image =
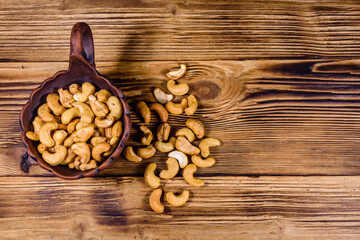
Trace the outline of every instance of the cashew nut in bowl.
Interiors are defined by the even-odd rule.
[[[48,106],[52,111],[55,115],[61,115],[66,109],[66,108],[62,106],[59,102],[59,94],[55,93],[50,93],[52,94],[48,94],[46,99]]]
[[[112,116],[111,116],[107,118],[97,117],[95,119],[95,125],[99,128],[107,128],[111,127],[115,120],[116,119]]]
[[[105,128],[105,136],[110,139],[112,138],[112,127],[107,127],[109,128]]]
[[[141,124],[140,129],[143,133],[143,135],[141,139],[141,141],[142,145],[150,145],[152,140],[153,140],[153,135],[150,129],[147,127],[143,125],[142,126]]]
[[[26,133],[26,137],[33,141],[38,141],[40,140],[39,135],[31,131],[27,131]]]
[[[188,164],[188,157],[182,152],[176,150],[171,152],[168,155],[168,157],[174,158],[178,161],[179,165],[181,168],[185,168]]]
[[[57,145],[62,145],[64,141],[68,134],[66,131],[62,130],[58,130],[54,131],[54,132],[52,137],[55,143],[55,147]]]
[[[83,83],[81,88],[81,92],[78,92],[73,95],[73,97],[76,101],[84,103],[84,102],[88,101],[88,97],[93,94],[94,94],[96,89],[95,88],[91,83],[87,82]]]
[[[137,155],[142,158],[145,159],[147,159],[153,156],[156,152],[156,150],[152,144],[146,147],[140,148],[137,149]]]
[[[121,120],[115,122],[112,128],[111,135],[110,144],[112,145],[116,145],[120,139],[123,133],[123,124]]]
[[[40,143],[39,145],[38,143],[37,149],[40,154],[42,154],[45,150],[46,152],[47,148],[44,144]]]
[[[194,133],[188,128],[184,127],[186,128],[182,128],[176,131],[175,136],[177,137],[181,136],[185,136],[189,142],[190,142],[194,141],[195,137]]]
[[[100,136],[94,136],[96,137],[92,137],[90,141],[91,145],[94,146],[98,145],[99,143],[106,142],[106,137]]]
[[[151,110],[153,110],[157,112],[162,122],[166,122],[168,119],[168,113],[167,111],[161,104],[157,103],[152,103],[149,108]]]
[[[144,101],[141,101],[137,103],[135,107],[136,107],[136,111],[140,113],[140,114],[144,120],[145,123],[149,123],[151,119],[151,115],[150,110],[147,105]]]
[[[179,136],[176,141],[175,144],[176,149],[186,154],[193,155],[199,154],[200,153],[200,149],[197,147],[191,144],[185,137],[181,136]]]
[[[161,178],[166,179],[173,179],[171,178],[175,177],[179,170],[179,166],[178,162],[175,158],[169,157],[166,162],[168,169],[166,170],[162,170],[159,175]]]
[[[209,158],[211,157],[204,159],[203,160],[200,156],[196,155],[193,155],[191,159],[193,164],[194,164],[198,167],[205,168],[213,166],[215,163],[215,159],[213,158]]]
[[[55,145],[55,153],[51,153],[47,151],[44,151],[42,155],[43,160],[50,164],[50,165],[55,166],[61,163],[65,158],[67,154],[67,148],[61,145],[57,145],[56,147]]]
[[[189,91],[189,87],[187,83],[183,83],[175,84],[177,83],[173,80],[169,80],[167,83],[167,89],[174,95],[184,95]]]
[[[116,120],[120,119],[123,113],[123,107],[119,99],[120,98],[114,97],[116,96],[112,96],[108,98],[107,105],[110,112],[107,117],[113,116],[115,119]]]
[[[197,100],[194,95],[191,95],[187,97],[188,106],[185,110],[185,114],[188,115],[193,115],[196,111],[198,107],[198,103]]]
[[[202,180],[198,178],[194,178],[193,174],[195,173],[197,169],[196,165],[192,164],[188,164],[185,168],[183,172],[183,177],[186,182],[191,185],[197,187],[199,187],[205,184],[206,183]]]
[[[205,138],[200,142],[199,147],[201,151],[201,155],[206,158],[207,157],[208,157],[210,153],[209,151],[209,147],[211,147],[220,146],[221,144],[220,140],[213,138]]]
[[[77,84],[72,84],[69,86],[69,90],[71,94],[75,94],[81,92],[81,86]]]
[[[181,194],[177,196],[172,192],[167,192],[165,196],[166,199],[169,204],[175,207],[178,207],[183,205],[188,201],[190,193],[186,190],[184,190]]]
[[[98,100],[105,103],[108,101],[109,97],[113,96],[112,95],[109,91],[105,89],[101,89],[101,90],[95,93],[95,98],[96,96]]]
[[[67,130],[67,125],[60,123],[58,123],[58,129],[61,130]]]
[[[161,204],[160,199],[162,195],[162,189],[158,188],[159,189],[155,189],[150,195],[149,200],[150,208],[151,206],[152,210],[158,213],[160,213],[164,212],[164,206]]]
[[[128,146],[126,148],[125,147],[124,156],[128,161],[135,162],[137,163],[142,161],[142,158],[135,154],[134,150],[132,146]]]
[[[54,146],[55,143],[51,136],[51,132],[57,129],[58,127],[58,123],[54,122],[46,122],[40,127],[39,134],[39,138],[40,142],[46,146],[46,147],[50,147]]]
[[[61,116],[61,120],[62,124],[68,124],[75,118],[80,117],[80,112],[78,108],[74,107],[73,107],[71,108],[70,108],[64,111],[64,112]]]
[[[78,170],[80,170],[79,167],[81,164],[80,158],[81,159],[78,155],[77,157],[75,157],[74,161],[68,164],[68,167],[72,169],[74,168]]]
[[[166,74],[166,75],[169,79],[176,80],[182,77],[186,72],[186,66],[185,64],[181,64],[179,69],[177,70],[171,71]]]
[[[158,102],[162,104],[166,104],[167,102],[172,100],[173,99],[173,95],[172,94],[168,94],[164,92],[164,91],[159,88],[155,88],[154,93],[154,95]]]
[[[94,95],[90,95],[89,97],[89,101],[91,108],[95,115],[95,116],[100,117],[104,117],[108,114],[109,110],[106,104],[100,101],[98,101]]]
[[[105,142],[101,142],[94,146],[94,148],[92,150],[92,156],[94,160],[98,161],[102,161],[102,154],[105,152],[109,151],[111,146],[109,143]]]
[[[148,185],[152,188],[158,188],[160,185],[160,178],[155,175],[154,171],[155,171],[157,166],[156,163],[152,162],[154,163],[149,163],[146,168],[145,171],[144,175],[144,179],[147,185]]]
[[[181,103],[175,103],[171,101],[168,102],[165,106],[168,111],[169,112],[173,114],[178,115],[182,114],[187,105],[187,99],[185,98],[184,97],[181,101]]]
[[[35,133],[38,134],[40,129],[40,128],[44,123],[40,118],[39,116],[36,116],[33,121],[32,123],[34,130]]]
[[[88,124],[88,125],[72,133],[73,141],[76,142],[87,142],[90,137],[92,137],[94,132],[94,126],[90,124]]]
[[[96,168],[97,166],[97,164],[95,160],[92,160],[88,163],[84,163],[80,164],[79,169],[79,170],[84,171]]]
[[[159,126],[157,130],[157,139],[160,141],[167,141],[171,130],[171,126],[167,123],[163,123],[160,125]]]
[[[90,160],[90,156],[91,154],[90,149],[87,143],[83,142],[77,142],[79,143],[74,143],[71,147],[72,151],[77,155],[79,156],[82,163],[88,163]]]
[[[55,117],[51,112],[50,107],[49,109],[48,104],[44,103],[46,104],[41,105],[38,109],[37,114],[38,112],[38,115],[42,121],[47,122],[56,121]]]
[[[85,103],[81,102],[74,102],[73,105],[74,107],[78,108],[78,109],[80,113],[80,121],[86,123],[90,123],[92,122],[94,118],[94,114],[91,109],[89,105]],[[66,124],[65,122],[64,124]]]
[[[200,120],[196,119],[188,119],[186,122],[186,126],[192,130],[195,134],[197,137],[197,138],[201,139],[204,135],[205,133],[205,129],[203,124]]]
[[[68,91],[70,90],[64,90],[61,88],[58,89],[60,103],[63,104],[61,105],[67,108],[71,108],[72,107],[72,103],[76,100],[74,98],[73,100],[73,95]]]
[[[175,146],[176,138],[174,137],[172,137],[168,142],[156,141],[155,144],[156,149],[160,151],[161,152],[169,152],[173,150]]]
[[[63,165],[67,165],[74,161],[74,160],[76,156],[76,154],[71,150],[73,149],[69,148],[67,150],[67,154],[65,158],[60,164]]]

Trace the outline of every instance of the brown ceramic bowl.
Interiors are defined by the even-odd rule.
[[[93,176],[110,165],[114,160],[119,157],[129,136],[131,127],[130,110],[125,98],[122,92],[110,82],[108,78],[99,74],[95,69],[94,56],[94,50],[93,39],[90,27],[85,23],[78,23],[73,26],[71,34],[70,43],[71,49],[69,63],[69,69],[57,72],[54,76],[46,80],[36,89],[30,95],[29,101],[22,109],[20,115],[20,122],[22,129],[22,141],[26,148],[26,152],[22,158],[30,157],[34,160],[43,168],[51,172],[55,175],[65,179],[76,179]],[[54,93],[60,88],[67,88],[74,83],[81,84],[85,82],[91,82],[98,90],[102,89],[106,89],[119,98],[122,104],[124,111],[122,118],[124,131],[121,139],[117,147],[111,155],[100,164],[97,168],[86,171],[80,171],[75,169],[71,169],[67,166],[57,165],[59,166],[52,166],[45,162],[37,150],[37,146],[40,142],[35,142],[28,139],[25,135],[26,131],[33,130],[32,122],[37,114],[37,108],[46,102],[46,96],[50,93]]]

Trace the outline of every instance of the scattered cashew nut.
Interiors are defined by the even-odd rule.
[[[195,134],[197,137],[197,138],[201,139],[204,135],[205,133],[205,129],[203,124],[200,120],[196,119],[188,119],[186,122],[186,126],[192,130]]]
[[[176,150],[171,152],[168,154],[168,158],[169,157],[175,158],[178,161],[179,165],[181,168],[185,168],[188,164],[188,157],[182,152]]]
[[[167,102],[172,100],[173,99],[173,95],[172,94],[168,94],[164,92],[164,91],[159,88],[155,88],[154,93],[154,95],[158,102],[162,104],[166,104]]]
[[[165,106],[168,111],[169,112],[173,114],[178,115],[182,114],[187,105],[187,99],[185,98],[184,97],[181,101],[181,103],[175,103],[171,101],[168,102]]]
[[[197,147],[191,144],[187,139],[188,138],[182,137],[184,136],[179,136],[176,141],[175,144],[175,148],[180,151],[186,154],[193,155],[199,154],[200,153],[200,149]]]
[[[173,179],[171,178],[175,177],[179,170],[179,166],[178,162],[175,158],[169,157],[166,162],[168,169],[166,170],[162,170],[159,175],[161,178],[166,179]]]
[[[196,111],[198,107],[198,103],[197,100],[194,95],[191,95],[187,97],[188,106],[189,107],[185,108],[185,114],[188,115],[193,115]]]
[[[168,142],[156,141],[155,144],[156,149],[160,151],[161,152],[169,152],[173,150],[175,146],[176,138],[174,137],[172,137]]]
[[[191,159],[193,164],[194,164],[198,167],[205,168],[213,166],[215,163],[215,159],[213,158],[209,158],[211,157],[204,159],[203,160],[200,156],[196,155],[193,155]]]
[[[135,154],[134,150],[132,146],[127,146],[124,151],[124,156],[128,161],[135,162],[137,163],[142,161],[142,158]]]
[[[156,163],[152,162],[154,163],[149,163],[146,168],[145,171],[144,175],[144,179],[147,185],[148,185],[152,188],[158,188],[160,185],[160,178],[155,175],[154,171],[155,171],[157,166]]]
[[[149,107],[150,110],[153,110],[157,112],[162,122],[166,122],[168,119],[168,113],[167,111],[161,104],[157,103],[152,103]]]
[[[202,180],[198,178],[194,178],[193,174],[195,173],[197,169],[196,165],[192,164],[188,164],[185,168],[183,172],[183,177],[186,182],[191,185],[197,187],[199,187],[205,184],[206,183]]]
[[[181,136],[185,136],[189,142],[190,142],[194,141],[195,137],[194,133],[188,128],[184,127],[186,128],[182,128],[176,131],[175,136],[177,137]]]
[[[156,149],[152,144],[146,147],[140,148],[137,149],[137,155],[142,158],[145,159],[147,159],[153,156],[156,152]]]
[[[136,111],[139,112],[142,117],[143,118],[145,123],[149,123],[151,119],[151,115],[150,110],[147,105],[144,101],[141,101],[136,104]]]
[[[150,145],[152,140],[153,140],[153,135],[150,129],[147,127],[143,125],[142,126],[141,124],[140,129],[143,133],[143,135],[141,139],[141,141],[142,145]]]
[[[166,199],[169,204],[175,207],[178,207],[183,205],[188,201],[190,193],[186,190],[184,190],[181,194],[177,196],[172,192],[167,192],[165,196]]]
[[[162,195],[162,189],[158,188],[159,189],[155,189],[150,195],[149,200],[150,208],[151,206],[152,210],[158,213],[162,213],[164,210],[164,206],[161,204],[160,199]]]
[[[169,80],[167,83],[167,88],[172,94],[177,95],[184,95],[189,91],[189,87],[187,83],[183,83],[175,84],[177,83],[173,80]]]
[[[185,74],[186,70],[186,66],[185,64],[181,64],[179,69],[177,70],[171,71],[166,74],[166,75],[169,79],[176,80],[180,78]]]
[[[167,141],[171,130],[171,126],[167,123],[163,123],[158,127],[157,132],[157,139],[160,141]]]
[[[220,140],[213,138],[205,138],[200,142],[199,147],[201,151],[201,155],[206,158],[207,157],[208,157],[210,152],[209,151],[209,147],[211,147],[220,146],[221,144]]]

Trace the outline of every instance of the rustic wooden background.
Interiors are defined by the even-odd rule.
[[[346,239],[360,239],[360,1],[286,0],[282,1],[136,0],[89,0],[5,0],[0,3],[0,239]],[[207,183],[201,188],[188,187],[181,177],[165,182],[165,190],[190,189],[191,197],[185,207],[176,208],[166,205],[166,213],[159,215],[154,213],[146,203],[151,189],[145,185],[142,176],[147,161],[138,165],[120,159],[97,177],[72,181],[62,180],[36,166],[31,167],[29,174],[22,173],[19,166],[24,148],[20,142],[19,112],[28,99],[29,93],[45,79],[68,66],[69,38],[72,25],[80,21],[87,22],[93,30],[98,72],[109,76],[123,91],[132,107],[139,98],[152,101],[151,88],[164,85],[164,72],[185,62],[190,68],[184,80],[190,84],[192,91],[200,99],[201,107],[196,116],[203,117],[209,136],[222,139],[223,146],[212,151],[217,163],[213,168],[200,170],[199,174]],[[184,124],[186,117],[170,117],[170,124],[178,126]],[[153,159],[163,168],[165,155],[158,154]],[[132,118],[135,126],[141,121],[133,111]],[[135,143],[137,129],[133,129],[130,144]],[[156,127],[156,117],[149,126]]]

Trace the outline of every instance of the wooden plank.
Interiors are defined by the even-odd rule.
[[[206,1],[189,0],[185,2],[167,1],[131,1],[103,0],[81,1],[77,0],[55,1],[34,0],[30,1],[17,0],[0,2],[0,58],[4,61],[66,61],[69,50],[69,36],[72,25],[79,21],[85,21],[90,24],[93,30],[97,54],[97,61],[196,60],[230,60],[288,58],[357,58],[360,54],[359,38],[360,34],[359,18],[360,4],[353,1],[342,1],[341,5],[333,1],[295,1],[291,0],[279,1]]]
[[[148,205],[147,199],[152,190],[143,183],[143,178],[96,178],[67,181],[58,178],[36,177],[0,177],[0,234],[7,239],[114,239],[213,239],[221,236],[221,239],[232,239],[236,238],[257,239],[328,239],[342,238],[359,239],[360,205],[359,177],[261,177],[257,178],[241,177],[217,177],[205,178],[206,186],[198,188],[189,186],[180,178],[167,181],[164,187],[165,191],[180,191],[187,188],[192,194],[186,206],[176,208],[164,203],[166,211],[164,214],[155,214]]]
[[[347,73],[353,71],[356,61],[347,62],[299,61],[281,60],[283,61],[230,61],[186,62],[189,68],[187,75],[179,82],[189,82],[192,92],[200,100],[200,108],[195,117],[203,119],[207,130],[207,136],[215,137],[222,140],[223,146],[212,149],[212,154],[217,160],[216,166],[200,173],[204,175],[333,175],[360,175],[360,155],[358,147],[360,126],[358,125],[360,114],[359,76]],[[20,174],[19,169],[20,157],[24,150],[20,143],[20,129],[18,121],[19,111],[33,89],[39,85],[43,79],[66,67],[66,63],[45,63],[28,63],[0,63],[0,108],[2,119],[0,123],[0,163],[7,166],[0,169],[0,175]],[[123,90],[129,101],[132,111],[133,128],[129,144],[134,145],[138,144],[139,134],[137,127],[141,124],[141,120],[134,110],[135,103],[139,100],[154,101],[151,91],[154,87],[164,87],[166,82],[165,72],[178,64],[173,62],[124,62],[120,63],[98,63],[99,72],[107,75]],[[102,174],[108,176],[141,176],[148,161],[156,161],[162,168],[167,154],[157,153],[154,158],[139,165],[121,159]],[[187,116],[170,116],[169,123],[176,127],[184,126]],[[160,122],[154,114],[149,127],[154,131]],[[338,63],[339,73],[331,73],[327,72],[325,63],[335,68]],[[35,170],[31,174],[48,174],[40,170]]]

